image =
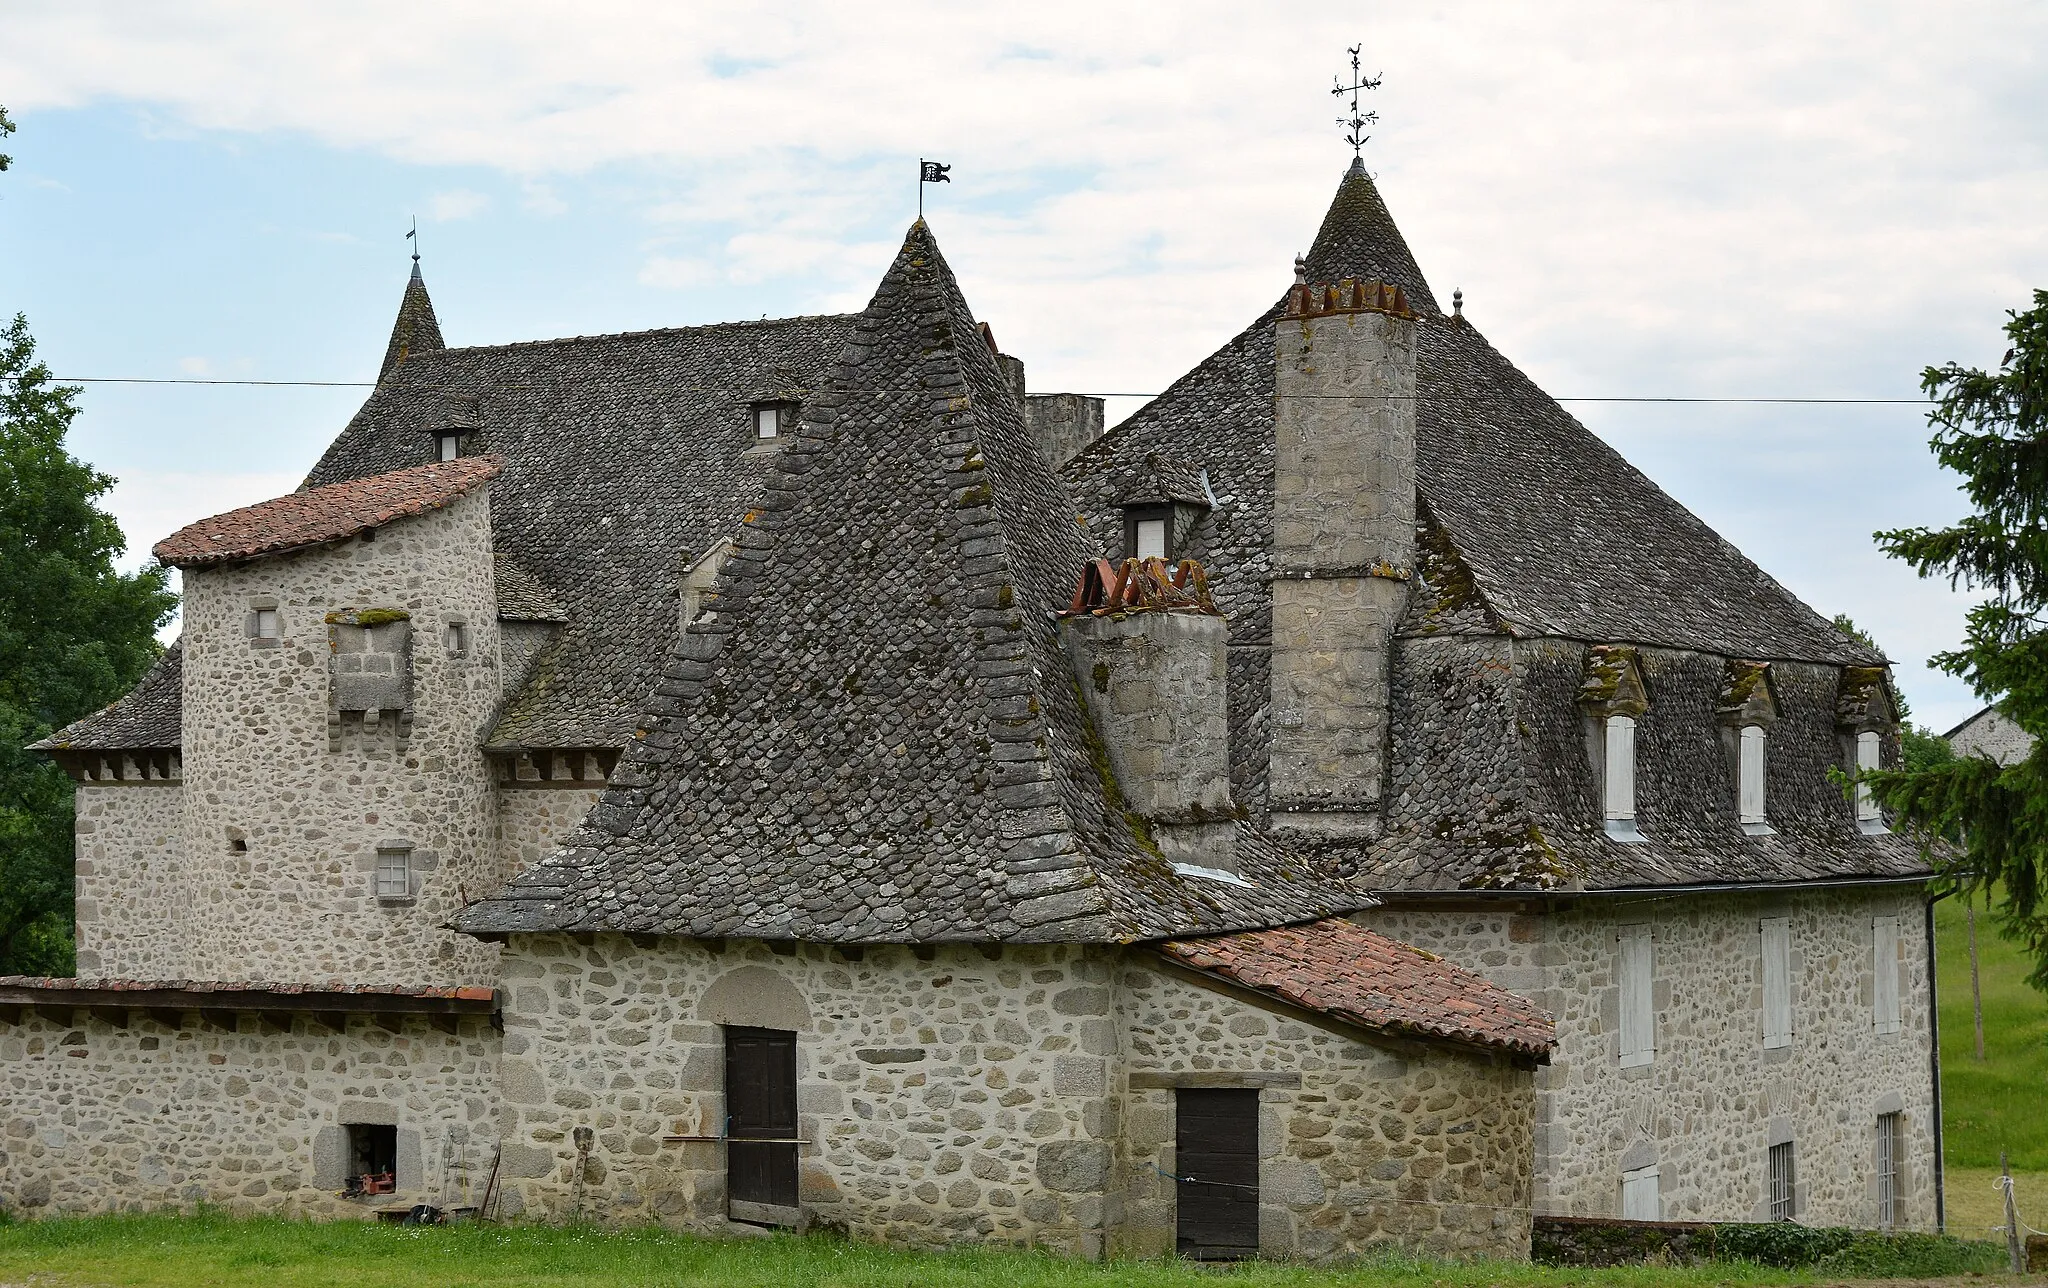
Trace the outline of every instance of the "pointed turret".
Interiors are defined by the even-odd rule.
[[[416,256],[378,376],[380,384],[412,354],[442,350],[446,347]]]
[[[1343,178],[1304,262],[1308,281],[1318,283],[1338,282],[1346,279],[1375,280],[1401,287],[1410,307],[1428,315],[1441,312],[1409,248],[1360,159],[1355,157]]]

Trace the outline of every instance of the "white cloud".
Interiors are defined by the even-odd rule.
[[[196,356],[190,356],[178,359],[178,370],[185,375],[198,378],[211,378],[214,373],[213,365],[208,358]]]
[[[108,101],[132,103],[159,136],[295,132],[335,147],[504,173],[534,210],[632,203],[657,232],[639,279],[662,288],[738,280],[803,310],[861,304],[914,200],[909,167],[919,154],[954,162],[953,184],[930,191],[932,219],[974,303],[1046,388],[1157,390],[1275,297],[1345,163],[1325,78],[1362,34],[1385,82],[1368,162],[1440,295],[1462,284],[1471,316],[1511,356],[1557,393],[1910,395],[1925,363],[1995,358],[2001,314],[2048,277],[2048,141],[2048,8],[2016,0],[1965,6],[1843,0],[1672,6],[1589,0],[1412,5],[1370,15],[1197,0],[1173,5],[1045,0],[1028,8],[921,0],[879,5],[610,2],[565,8],[536,0],[302,7],[236,0],[52,0],[10,8],[0,78],[16,111]],[[1956,509],[1908,415],[1581,408],[1590,423],[1819,605],[1850,610],[1909,662],[1956,637],[1961,602],[1868,554],[1871,528],[1944,519]],[[1953,683],[1912,670],[1905,681],[1935,722],[1969,703]],[[436,219],[477,213],[483,197],[462,188],[436,198]],[[608,167],[636,178],[604,189],[583,181]]]
[[[459,189],[435,193],[429,200],[429,215],[435,222],[450,222],[470,218],[482,212],[490,206],[490,198],[483,194],[468,190]]]

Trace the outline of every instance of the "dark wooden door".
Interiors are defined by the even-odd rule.
[[[736,1219],[763,1221],[791,1220],[798,1202],[796,1060],[796,1034],[788,1031],[730,1026],[726,1028],[727,1176],[729,1208]],[[764,1213],[752,1210],[761,1207],[792,1209],[791,1213]]]
[[[1181,1256],[1202,1259],[1230,1259],[1257,1256],[1259,1241],[1259,1203],[1258,1094],[1257,1090],[1183,1088],[1176,1093],[1177,1250]]]

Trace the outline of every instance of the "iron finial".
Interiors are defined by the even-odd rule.
[[[1304,286],[1307,282],[1307,267],[1304,254],[1297,254],[1294,258],[1294,277],[1296,284]]]
[[[1342,98],[1347,92],[1350,96],[1350,118],[1340,118],[1337,123],[1348,128],[1343,138],[1353,146],[1355,157],[1359,156],[1364,142],[1371,137],[1364,131],[1367,125],[1378,124],[1377,112],[1360,112],[1359,91],[1378,89],[1381,83],[1381,77],[1367,78],[1362,77],[1360,56],[1362,49],[1361,45],[1348,48],[1352,73],[1352,83],[1346,86],[1333,77],[1332,95]]]
[[[1454,288],[1452,300],[1454,313],[1454,317],[1462,318],[1462,311],[1463,295],[1462,288]]]

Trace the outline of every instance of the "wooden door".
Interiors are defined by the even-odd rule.
[[[1202,1259],[1230,1259],[1256,1256],[1259,1249],[1259,1203],[1258,1094],[1257,1090],[1182,1088],[1176,1094],[1177,1249],[1181,1256]]]
[[[788,1031],[730,1026],[726,1027],[727,1178],[729,1214],[733,1219],[768,1224],[796,1224],[798,1200],[796,1062],[796,1034]]]

